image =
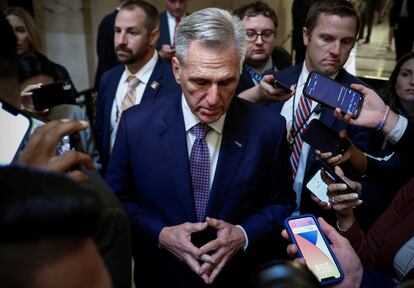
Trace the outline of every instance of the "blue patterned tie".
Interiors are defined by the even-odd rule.
[[[209,198],[210,186],[210,160],[208,147],[205,138],[210,129],[208,125],[203,123],[199,123],[191,128],[196,135],[196,139],[193,144],[190,156],[190,170],[192,178],[192,184],[194,196],[195,209],[196,211],[198,221],[204,222],[205,214]]]

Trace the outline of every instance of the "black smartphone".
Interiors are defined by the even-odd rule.
[[[325,152],[330,152],[335,155],[342,154],[349,148],[351,144],[349,140],[345,138],[341,138],[337,132],[324,124],[324,123],[317,119],[313,119],[306,128],[302,134],[302,140],[307,143],[315,149],[319,150],[324,153]]]
[[[304,258],[309,269],[317,278],[321,285],[329,285],[341,282],[343,280],[344,274],[342,269],[334,253],[331,248],[329,243],[320,227],[318,222],[314,216],[310,214],[304,214],[306,215],[295,216],[287,218],[284,222],[284,225],[292,241],[297,245],[300,256]]]
[[[275,88],[279,88],[283,90],[286,94],[290,94],[292,91],[289,87],[278,80],[276,78],[273,83],[273,87]]]
[[[36,110],[39,111],[63,104],[68,104],[73,102],[73,99],[71,98],[72,92],[72,87],[68,79],[65,81],[60,81],[42,86],[39,88],[32,90],[32,98],[33,104]]]
[[[20,111],[0,100],[0,165],[8,165],[12,163],[16,160],[18,154],[24,145],[26,141],[31,129],[32,123],[31,119]]]
[[[349,87],[345,86],[338,82],[318,73],[314,71],[309,74],[302,93],[307,97],[332,109],[339,107],[344,115],[345,114],[351,111],[353,119],[357,118],[361,110],[364,99],[364,96],[358,91]]]
[[[314,159],[323,171],[327,177],[328,176],[333,182],[337,183],[346,184],[347,188],[342,194],[346,194],[354,192],[353,191],[353,189],[338,175],[336,173],[333,167],[324,160],[317,155],[314,155]],[[331,183],[327,183],[325,184],[329,184]]]

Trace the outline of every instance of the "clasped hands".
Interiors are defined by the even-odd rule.
[[[206,222],[192,223],[187,222],[182,224],[163,228],[160,233],[159,238],[159,244],[188,266],[207,284],[211,284],[223,268],[242,247],[244,247],[246,239],[241,228],[221,220],[207,217]],[[198,248],[191,241],[192,234],[206,229],[210,226],[217,231],[217,238]]]

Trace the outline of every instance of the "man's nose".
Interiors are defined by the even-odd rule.
[[[330,53],[331,53],[335,55],[339,55],[341,47],[341,45],[339,41],[334,41],[331,45],[330,49]]]
[[[213,106],[217,104],[219,101],[219,89],[217,84],[214,84],[210,86],[208,91],[207,98],[206,98],[209,105]]]

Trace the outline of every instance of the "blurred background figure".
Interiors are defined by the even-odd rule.
[[[171,59],[175,54],[175,31],[180,22],[187,14],[187,6],[188,0],[166,0],[166,10],[160,14],[160,20],[159,27],[160,35],[157,44],[156,48],[159,52],[161,58],[167,61],[171,61]]]
[[[294,0],[292,6],[292,22],[293,26],[292,35],[292,48],[295,54],[295,59],[294,64],[297,64],[303,62],[305,58],[305,54],[306,48],[303,41],[303,28],[305,25],[305,21],[307,13],[314,0]]]
[[[30,52],[19,56],[19,78],[23,109],[32,113],[32,116],[44,121],[63,119],[80,120],[89,122],[85,109],[81,108],[80,106],[68,103],[52,107],[46,111],[36,111],[33,105],[32,97],[33,91],[40,88],[41,86],[54,83],[59,80],[59,78],[52,62],[42,54],[38,52]],[[79,145],[77,148],[91,156],[99,171],[100,169],[99,153],[96,147],[95,142],[91,127],[78,133],[79,137]],[[49,95],[49,97],[64,97],[64,95]]]
[[[390,10],[389,20],[389,24],[394,30],[395,43],[396,49],[396,58],[397,60],[407,53],[413,51],[414,38],[414,34],[412,30],[414,23],[414,1],[404,0],[394,0]]]
[[[20,7],[8,7],[4,12],[6,17],[13,29],[17,39],[17,52],[19,56],[31,52],[35,52],[42,53],[42,45],[41,38],[33,18],[27,11]],[[73,98],[77,97],[77,91],[72,81],[66,68],[59,64],[53,62],[49,60],[52,64],[55,71],[56,76],[57,80],[69,80],[73,90]]]

